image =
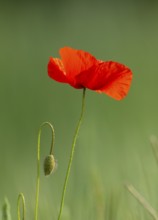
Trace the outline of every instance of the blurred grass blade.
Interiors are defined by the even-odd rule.
[[[10,206],[9,202],[7,198],[6,197],[2,208],[2,220],[11,220],[10,207]]]
[[[134,186],[130,184],[127,184],[125,185],[127,189],[137,200],[148,212],[152,217],[154,220],[158,220],[158,215],[156,211],[148,202],[135,188]]]
[[[158,164],[158,138],[156,136],[152,135],[150,138],[151,145],[152,147],[153,153]]]
[[[22,207],[22,220],[25,220],[26,204],[25,206],[25,198],[23,194],[24,193],[20,193],[18,196],[17,205],[17,210],[18,220],[20,220],[21,219],[20,216],[20,202],[21,200]]]
[[[99,174],[98,173],[93,171],[92,182],[92,187],[93,187],[92,189],[94,201],[94,205],[96,213],[96,219],[103,220],[105,219],[105,210],[106,206],[105,205],[105,201],[104,194],[105,194],[104,190],[104,186],[101,178]]]

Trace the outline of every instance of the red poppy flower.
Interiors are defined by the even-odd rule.
[[[77,50],[69,47],[65,47],[60,49],[60,53],[61,59],[57,58],[50,58],[48,65],[48,75],[53,79],[59,82],[64,83],[68,83],[73,87],[77,89],[87,88],[95,91],[100,93],[104,93],[108,95],[117,100],[120,100],[126,96],[129,90],[132,78],[132,73],[130,69],[124,65],[117,62],[109,61],[105,61],[98,60],[93,56],[89,53],[82,50]]]

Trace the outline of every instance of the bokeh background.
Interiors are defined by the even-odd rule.
[[[114,60],[125,64],[131,68],[134,76],[130,92],[124,100],[118,102],[104,95],[98,94],[92,91],[87,91],[86,98],[86,111],[78,139],[66,197],[63,219],[105,219],[105,215],[109,215],[107,210],[113,200],[116,207],[116,212],[111,212],[111,219],[126,219],[130,216],[145,216],[144,219],[150,219],[137,204],[124,188],[124,182],[128,181],[134,184],[151,202],[154,207],[158,207],[157,195],[158,171],[156,163],[153,157],[149,139],[152,134],[158,135],[158,103],[157,99],[158,89],[158,68],[157,64],[158,52],[158,2],[153,0],[139,1],[133,0],[107,1],[84,0],[52,1],[0,1],[0,202],[2,206],[5,195],[10,200],[12,216],[16,219],[16,200],[19,192],[23,192],[26,197],[28,219],[33,217],[35,197],[36,162],[37,135],[40,124],[45,121],[49,121],[54,125],[56,136],[54,154],[58,162],[58,169],[51,177],[45,178],[41,170],[40,211],[40,219],[53,219],[57,217],[64,178],[69,157],[72,139],[81,108],[82,91],[74,89],[68,85],[60,84],[50,79],[47,75],[47,64],[50,56],[58,57],[59,47],[68,46],[88,51],[98,58],[104,60]],[[47,127],[42,131],[41,154],[42,160],[48,153],[52,135]]]

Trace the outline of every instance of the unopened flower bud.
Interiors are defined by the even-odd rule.
[[[55,170],[56,166],[56,162],[53,155],[49,155],[45,158],[44,163],[44,173],[47,177],[49,175]]]

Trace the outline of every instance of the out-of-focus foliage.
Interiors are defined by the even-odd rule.
[[[134,74],[133,81],[129,94],[123,101],[118,102],[104,95],[100,95],[87,90],[86,103],[86,112],[77,143],[66,200],[65,212],[65,219],[95,219],[99,209],[101,213],[97,215],[103,216],[105,202],[109,206],[113,197],[113,190],[117,197],[114,206],[127,207],[123,216],[133,216],[132,211],[135,210],[137,216],[143,211],[137,208],[136,203],[128,202],[129,198],[122,186],[125,180],[131,181],[149,197],[153,204],[158,203],[156,194],[157,176],[157,167],[152,155],[148,139],[150,135],[158,133],[158,123],[157,118],[158,112],[157,93],[158,69],[157,65],[158,49],[158,29],[157,25],[158,15],[158,6],[157,1],[77,1],[69,0],[67,1],[1,1],[0,12],[0,177],[0,202],[3,203],[3,198],[7,195],[12,205],[13,216],[16,209],[16,199],[19,192],[24,192],[28,206],[28,215],[33,216],[36,170],[36,149],[38,128],[43,121],[49,121],[55,126],[56,140],[54,148],[54,154],[58,164],[58,168],[51,178],[45,178],[42,174],[40,197],[41,197],[40,208],[41,219],[50,219],[50,215],[57,217],[62,187],[70,151],[71,142],[78,117],[80,113],[82,91],[73,89],[67,85],[61,85],[47,77],[47,63],[50,56],[59,56],[58,51],[60,47],[68,46],[89,51],[99,59],[106,60],[112,60],[124,63],[132,69]],[[48,154],[51,138],[49,131],[46,127],[42,132],[41,148],[42,159]],[[118,215],[122,215],[119,208]]]

